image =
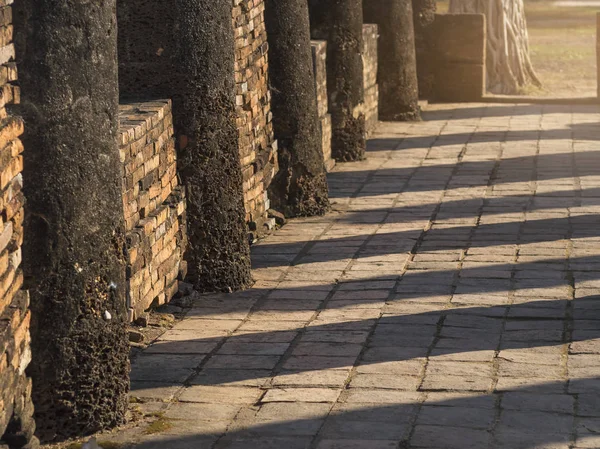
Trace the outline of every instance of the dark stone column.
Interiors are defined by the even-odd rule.
[[[270,197],[275,208],[281,210],[287,217],[318,215],[325,213],[329,209],[328,191],[324,161],[321,145],[310,39],[309,15],[306,0],[266,0],[265,16],[269,46],[270,76],[272,88],[272,107],[275,136],[278,141],[279,170],[270,187]]]
[[[244,211],[241,166],[238,147],[235,106],[234,57],[234,40],[232,24],[232,2],[228,0],[178,0],[174,1],[133,0],[119,3],[119,53],[121,94],[126,98],[147,99],[154,97],[169,97],[173,99],[174,125],[178,148],[178,170],[186,189],[189,246],[186,255],[190,280],[199,290],[238,290],[251,285],[249,246]]]
[[[379,102],[379,115],[381,120],[395,121],[400,120],[420,120],[420,114],[418,102],[418,92],[412,4],[410,0],[364,0],[364,14],[366,23],[378,23],[380,35],[378,62],[379,62],[378,81],[380,91]]]
[[[329,107],[332,117],[332,156],[338,161],[351,161],[364,159],[366,146],[364,114],[361,110],[364,102],[363,67],[361,51],[363,38],[362,32],[363,16],[361,0],[309,0],[311,35],[313,39],[327,40],[328,44],[327,62]]]
[[[415,35],[415,41],[419,98],[427,99],[431,97],[433,93],[434,76],[432,64],[436,62],[431,60],[434,57],[429,38],[430,28],[435,19],[436,7],[436,0],[412,0]]]
[[[434,20],[437,7],[436,4],[436,0],[412,0],[415,35],[418,36],[422,30],[432,24]]]
[[[15,4],[15,28],[19,33],[16,39],[22,99],[21,113],[27,124],[23,138],[25,193],[27,199],[23,258],[26,286],[31,293],[33,361],[30,366],[38,433],[44,440],[57,440],[91,433],[123,423],[127,406],[129,349],[126,331],[124,241],[120,162],[117,141],[118,96],[115,0],[84,2],[73,0],[22,0]]]

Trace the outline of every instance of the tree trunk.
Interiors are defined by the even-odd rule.
[[[497,94],[518,94],[522,88],[531,83],[541,88],[541,83],[534,71],[529,54],[528,35],[523,0],[451,0],[449,12],[454,13],[483,13],[486,17],[487,47],[486,66],[488,91]]]
[[[275,136],[278,141],[278,151],[279,171],[270,187],[270,196],[275,208],[281,210],[287,217],[321,215],[329,209],[328,190],[319,127],[319,123],[310,39],[309,17],[306,0],[266,0],[265,17],[269,47],[269,65],[272,90],[272,107]]]
[[[243,289],[251,284],[249,246],[243,199],[243,186],[236,123],[234,66],[234,39],[232,23],[232,2],[227,0],[192,0],[160,1],[132,0],[127,2],[119,2],[119,47],[121,92],[124,96],[147,100],[151,96],[173,98],[174,125],[178,148],[178,172],[186,189],[188,234],[189,245],[184,257],[188,260],[188,276],[197,289],[205,291],[223,291]]]
[[[381,120],[394,121],[420,120],[420,114],[418,99],[418,88],[412,6],[411,0],[364,0],[364,14],[366,23],[378,23],[380,34],[378,60],[378,82],[380,91],[379,102],[379,116]]]
[[[365,116],[361,110],[364,104],[364,94],[362,53],[363,37],[362,33],[363,17],[362,0],[309,0],[310,23],[312,39],[327,40],[327,66],[329,107],[332,118],[332,157],[339,161],[357,161],[365,158],[366,144]]]
[[[127,406],[129,350],[126,328],[124,232],[121,188],[121,167],[117,141],[118,97],[115,1],[31,0],[15,3],[15,29],[20,33],[16,38],[20,77],[23,95],[21,111],[27,124],[23,139],[25,192],[27,199],[23,258],[26,284],[31,293],[33,361],[28,369],[32,379],[38,433],[44,440],[57,440],[87,434],[124,423]]]
[[[419,98],[426,99],[430,98],[433,92],[434,76],[432,72],[432,50],[429,40],[429,28],[433,23],[435,19],[436,7],[436,0],[412,0],[415,35],[415,41]]]

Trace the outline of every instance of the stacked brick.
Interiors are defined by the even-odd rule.
[[[378,26],[375,24],[365,24],[363,27],[363,60],[364,82],[364,109],[366,125],[366,130],[368,135],[374,131],[378,121],[379,88],[377,83],[378,67]]]
[[[331,116],[328,111],[327,68],[327,42],[322,40],[313,40],[311,43],[317,99],[318,110],[322,143],[322,149],[326,168],[329,172],[335,165],[335,160],[331,157],[332,151],[331,145],[332,131],[332,127]]]
[[[127,257],[128,303],[131,320],[135,319],[146,309],[169,301],[178,290],[178,279],[185,275],[185,264],[183,254],[187,243],[185,221],[185,197],[183,187],[178,184],[175,147],[170,100],[126,104],[120,106],[120,154],[123,167],[123,199],[127,236]]]
[[[29,300],[28,292],[22,290],[23,276],[21,265],[21,247],[23,239],[24,197],[22,192],[23,146],[19,138],[23,132],[24,126],[21,118],[10,115],[6,107],[19,102],[19,89],[13,84],[17,79],[14,49],[12,38],[13,34],[11,0],[0,0],[0,188],[1,192],[0,239],[0,447],[22,447],[29,443],[33,446],[36,440],[32,435],[35,429],[31,399],[31,380],[25,376],[25,370],[31,359],[29,328],[30,323]]]
[[[485,16],[481,14],[436,14],[434,22],[427,30],[428,34],[427,38],[432,52],[430,58],[431,64],[427,67],[433,75],[432,100],[443,102],[481,101],[486,91],[486,31]]]
[[[239,147],[243,173],[243,181],[246,216],[251,231],[258,234],[274,225],[274,220],[269,220],[267,212],[270,206],[267,191],[273,177],[277,170],[277,146],[274,140],[271,109],[271,96],[268,83],[268,47],[264,16],[264,0],[233,0],[233,24],[235,36],[235,64],[237,123],[239,135]]]

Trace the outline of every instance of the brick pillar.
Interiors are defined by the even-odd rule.
[[[84,2],[73,0],[23,0],[16,3],[15,28],[18,32],[17,47],[19,73],[23,97],[21,111],[27,125],[23,138],[25,193],[27,198],[23,260],[26,286],[31,292],[33,360],[28,371],[33,379],[33,393],[38,433],[44,440],[57,440],[91,433],[123,423],[127,406],[129,351],[126,329],[123,212],[121,206],[121,174],[117,138],[118,95],[115,0],[99,0]]]
[[[370,23],[377,23],[379,27],[380,38],[378,59],[379,63],[378,82],[380,91],[379,112],[380,119],[392,121],[401,120],[420,120],[420,114],[418,99],[418,89],[412,4],[411,0],[364,0],[364,10],[365,20]]]
[[[306,0],[267,0],[265,14],[270,57],[270,77],[273,90],[272,104],[275,135],[279,143],[279,172],[275,177],[271,186],[270,195],[275,207],[283,211],[286,216],[300,216],[321,215],[329,209],[328,191],[324,161],[321,146],[318,111],[313,69],[308,10]]]
[[[234,64],[234,36],[232,24],[232,0],[178,0],[174,1],[132,0],[119,2],[119,60],[121,93],[124,98],[146,100],[153,98],[173,98],[173,119],[177,144],[178,172],[186,189],[188,233],[189,244],[185,255],[190,280],[199,290],[239,290],[251,284],[249,248],[243,200],[242,176],[236,122]]]
[[[328,44],[327,61],[329,106],[332,117],[332,154],[335,159],[341,161],[351,161],[364,159],[366,145],[365,132],[365,118],[362,111],[364,101],[362,52],[363,32],[362,0],[309,0],[311,35],[313,39],[327,40]]]

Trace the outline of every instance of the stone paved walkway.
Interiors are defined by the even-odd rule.
[[[145,400],[145,410],[163,410],[172,429],[143,438],[136,448],[386,449],[397,448],[479,449],[600,448],[600,109],[590,106],[475,105],[428,106],[424,123],[383,123],[369,145],[368,161],[339,165],[329,178],[335,210],[326,217],[295,220],[253,248],[256,285],[250,292],[202,299],[189,315],[135,361],[132,374],[134,395]]]

